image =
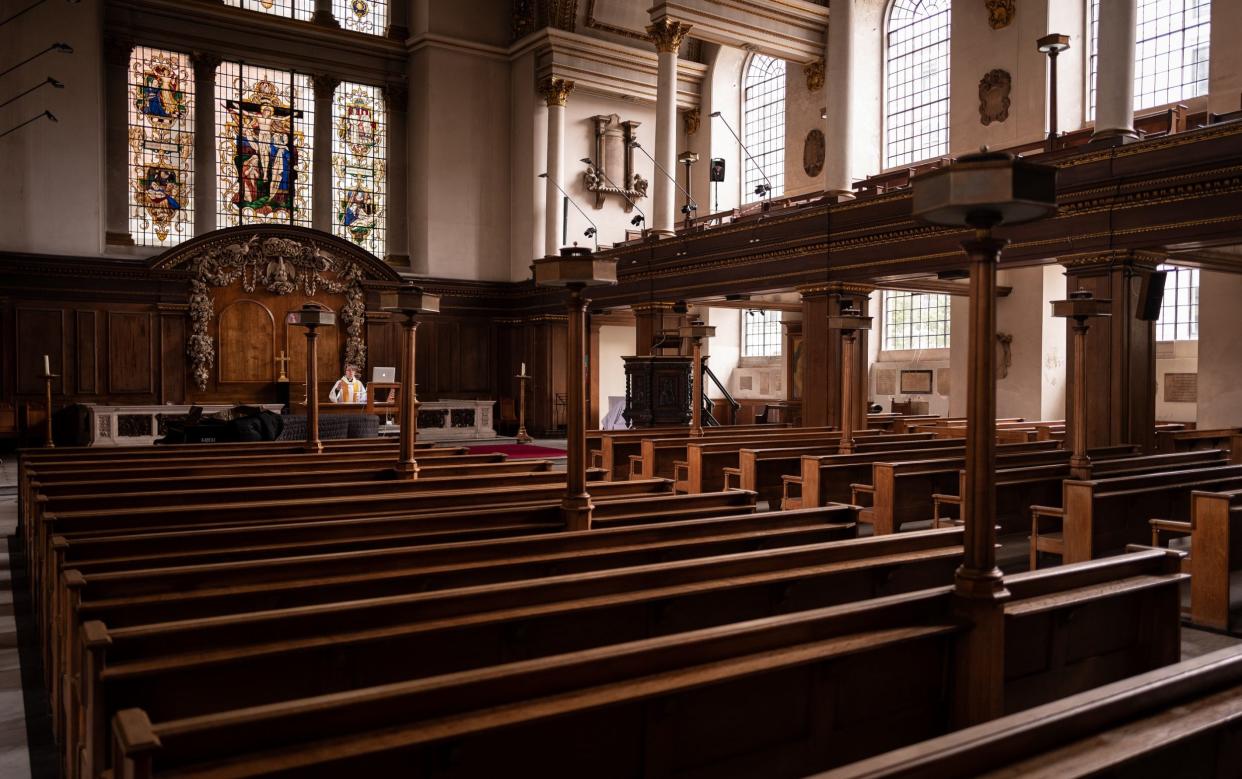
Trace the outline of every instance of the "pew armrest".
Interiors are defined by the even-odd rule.
[[[733,467],[726,467],[722,469],[723,477],[723,491],[727,491],[737,489],[741,489],[741,469]]]
[[[1152,547],[1161,547],[1161,533],[1167,533],[1172,535],[1183,536],[1191,534],[1192,530],[1192,524],[1188,522],[1154,518],[1149,520],[1152,533]]]
[[[782,478],[782,498],[781,509],[787,509],[792,498],[801,499],[802,479],[801,475],[784,475]],[[796,490],[797,494],[795,497],[792,493],[792,490]]]
[[[933,519],[932,528],[940,528],[942,519],[956,523],[961,521],[960,510],[962,503],[960,496],[947,494],[933,494]],[[941,510],[941,506],[954,505],[959,506],[959,516],[956,520],[950,517],[942,517]]]
[[[1061,522],[1065,516],[1063,508],[1037,505],[1032,505],[1030,509],[1032,519],[1029,558],[1029,570],[1033,571],[1037,569],[1038,555],[1039,551],[1045,551],[1058,554],[1063,554],[1060,532]],[[1058,520],[1054,539],[1054,531],[1045,530],[1041,523],[1043,519],[1054,519]],[[1041,545],[1041,535],[1046,537]]]
[[[641,455],[629,455],[629,479],[636,479],[640,477],[642,472],[642,459]]]
[[[872,496],[872,500],[870,501],[870,505],[874,505],[874,498],[875,490],[873,485],[858,483],[853,483],[850,485],[851,493],[851,503],[854,505],[863,505],[859,500],[859,495],[866,494]]]
[[[603,452],[600,450],[591,450],[589,467],[598,468],[603,468]]]
[[[681,481],[688,481],[689,477],[689,465],[687,461],[674,461],[673,466],[673,476],[674,482]]]

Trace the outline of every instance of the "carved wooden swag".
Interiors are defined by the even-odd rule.
[[[979,110],[981,123],[986,126],[994,122],[1003,122],[1008,118],[1011,101],[1009,96],[1011,91],[1012,83],[1010,74],[1002,69],[994,69],[986,74],[979,84],[979,97],[980,103]]]
[[[354,261],[308,242],[286,237],[262,237],[256,233],[247,240],[209,244],[187,261],[191,274],[190,316],[191,330],[188,347],[193,379],[199,390],[205,390],[216,358],[216,348],[209,332],[209,326],[215,315],[210,289],[228,287],[237,282],[248,294],[260,288],[280,297],[298,291],[310,298],[321,288],[332,294],[345,294],[345,303],[340,313],[340,324],[346,334],[346,361],[364,372],[367,354],[364,337],[365,319],[365,298],[362,286],[365,271]]]
[[[1014,335],[1001,332],[996,333],[998,351],[996,368],[997,372],[997,379],[1002,379],[1007,378],[1012,363],[1011,348]]]
[[[1016,13],[1015,0],[985,0],[985,4],[989,15],[989,24],[991,28],[995,30],[1002,29],[1011,24]]]

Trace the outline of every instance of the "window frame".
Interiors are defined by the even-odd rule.
[[[1157,269],[1169,272],[1158,318],[1153,324],[1155,331],[1155,339],[1157,343],[1199,342],[1200,311],[1200,268],[1162,264]],[[1178,302],[1177,295],[1180,288],[1186,290],[1190,299],[1184,303]],[[1163,321],[1166,311],[1172,308],[1174,320],[1168,323]],[[1183,326],[1192,337],[1179,338],[1178,332]],[[1172,329],[1174,338],[1162,338],[1166,328]],[[1179,315],[1184,311],[1190,311],[1183,322]],[[1184,283],[1179,285],[1179,279],[1189,279]]]
[[[777,364],[784,359],[785,337],[783,324],[784,320],[783,311],[779,309],[767,309],[755,307],[742,311],[740,319],[740,335],[739,364],[749,366]],[[753,322],[755,318],[750,315],[749,311],[757,311],[763,314],[765,325],[772,325],[770,331],[764,334],[763,342],[768,343],[767,335],[773,335],[776,350],[776,354],[748,354],[748,324]]]
[[[881,171],[887,171],[910,167],[950,154],[951,145],[952,55],[952,28],[951,24],[952,0],[949,0],[948,12],[950,21],[945,39],[950,49],[946,57],[948,62],[946,82],[944,135],[944,148],[942,152],[906,162],[893,163],[888,153],[890,133],[888,123],[890,114],[889,97],[890,82],[889,61],[889,42],[893,11],[900,0],[889,0],[885,10],[881,32],[880,55],[881,84],[880,105],[880,141]]]
[[[740,98],[741,138],[749,153],[742,149],[741,160],[742,174],[739,178],[739,203],[743,206],[769,199],[783,197],[785,192],[785,167],[787,147],[787,83],[788,63],[784,60],[755,52],[748,56],[742,66],[740,85]],[[761,57],[773,62],[779,62],[781,68],[779,89],[780,95],[780,151],[760,151],[750,137],[750,128],[748,123],[749,81],[751,70]],[[779,164],[775,170],[765,164],[762,169],[768,180],[761,175],[748,182],[748,172],[751,165],[750,155],[754,155],[756,172],[760,162],[766,162],[769,156],[779,156]],[[771,192],[762,197],[754,195],[754,187],[771,180]],[[760,83],[777,79],[774,75]],[[771,130],[765,127],[762,132],[767,135]],[[767,92],[755,97],[761,97],[771,93]]]
[[[918,290],[884,289],[879,297],[880,322],[878,362],[893,361],[909,361],[921,358],[925,360],[942,358],[948,355],[952,341],[952,296],[946,293],[927,292]],[[897,296],[907,296],[912,298],[919,295],[942,298],[942,302],[938,302],[935,307],[943,306],[945,314],[942,320],[946,325],[946,331],[943,335],[944,346],[889,348],[889,329],[890,299]]]

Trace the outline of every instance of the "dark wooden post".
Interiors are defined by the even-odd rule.
[[[317,371],[317,345],[318,335],[316,326],[308,326],[306,332],[306,372],[307,424],[307,449],[318,453],[323,451],[318,429],[319,415],[318,380]]]
[[[409,479],[417,478],[419,468],[415,456],[415,448],[417,437],[417,421],[416,374],[415,364],[416,354],[416,335],[418,324],[415,314],[407,314],[403,323],[404,339],[404,359],[401,374],[399,457],[394,469],[400,478]]]
[[[569,295],[567,303],[568,325],[566,363],[570,371],[567,384],[567,489],[562,504],[568,530],[582,530],[590,528],[593,506],[586,484],[585,409],[585,314],[588,301],[582,296],[584,285],[568,285]]]
[[[1072,319],[1073,373],[1074,377],[1084,377],[1088,374],[1086,361],[1088,322],[1089,317],[1110,317],[1111,300],[1095,298],[1089,290],[1079,290],[1070,293],[1069,299],[1051,302],[1053,316]],[[1073,479],[1091,479],[1092,465],[1088,454],[1087,397],[1087,382],[1080,379],[1073,383],[1071,402],[1069,435],[1071,444],[1070,474]]]

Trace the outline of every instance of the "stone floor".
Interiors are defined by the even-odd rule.
[[[15,533],[17,521],[15,460],[8,452],[0,455],[0,537],[4,542],[0,547],[0,779],[56,779],[59,773],[55,748],[51,736],[48,703],[41,676],[42,672],[29,615],[28,603],[22,588],[14,586],[15,577],[21,584],[23,576]],[[1242,638],[1183,626],[1182,637],[1182,658],[1187,659],[1242,642]],[[1025,538],[1002,538],[997,560],[1009,574],[1027,568]],[[564,438],[533,441],[536,445],[565,448]],[[1242,591],[1234,598],[1242,602]],[[563,468],[563,459],[556,463]]]

